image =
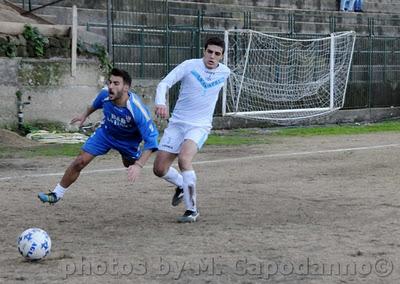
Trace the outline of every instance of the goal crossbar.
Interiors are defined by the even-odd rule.
[[[222,111],[223,115],[246,117],[252,119],[269,120],[273,122],[289,121],[295,123],[304,119],[331,113],[343,107],[355,41],[355,32],[351,31],[346,32],[334,33],[327,37],[322,37],[314,39],[300,39],[280,37],[251,30],[227,30],[225,34],[225,50],[224,63],[228,65],[232,72],[227,85],[224,89]]]

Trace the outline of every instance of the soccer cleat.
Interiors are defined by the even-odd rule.
[[[176,206],[180,204],[183,198],[183,189],[182,187],[178,187],[177,186],[176,191],[172,199],[172,206]]]
[[[38,198],[44,203],[54,204],[60,200],[61,199],[57,198],[56,194],[52,192],[48,193],[41,192],[38,194]]]
[[[176,219],[180,223],[189,223],[196,222],[196,221],[199,216],[199,212],[197,211],[186,210],[184,214]]]

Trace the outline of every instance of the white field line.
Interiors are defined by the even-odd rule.
[[[318,154],[324,154],[344,152],[355,151],[363,151],[396,147],[400,147],[400,142],[395,144],[389,144],[370,146],[347,148],[343,148],[323,150],[309,151],[298,152],[278,153],[274,154],[258,155],[242,157],[229,158],[210,160],[193,162],[193,165],[218,163],[243,161],[247,161],[259,159],[264,159],[281,157],[302,156]],[[28,178],[42,177],[61,176],[65,173],[63,172],[56,173],[31,174],[16,176],[0,177],[0,181],[13,180]],[[107,172],[126,171],[126,168],[109,168],[107,169],[98,169],[82,171],[81,175],[82,174],[90,174]],[[144,168],[152,168],[152,165],[148,165]]]

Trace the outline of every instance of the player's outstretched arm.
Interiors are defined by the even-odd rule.
[[[95,111],[97,110],[91,106],[86,109],[85,113],[81,114],[82,115],[73,118],[70,123],[73,124],[79,121],[79,127],[81,127],[86,120],[89,115]]]
[[[141,170],[144,166],[151,155],[153,151],[151,150],[145,150],[142,154],[139,160],[136,161],[135,164],[132,165],[128,167],[128,180],[131,182],[135,182],[138,178],[140,176]]]

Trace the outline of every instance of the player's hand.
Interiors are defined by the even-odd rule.
[[[136,164],[134,164],[128,167],[128,181],[133,182],[135,182],[138,178],[140,174],[142,168],[138,165]]]
[[[73,124],[79,121],[80,121],[79,126],[80,127],[82,126],[86,119],[86,116],[85,115],[81,115],[81,116],[76,117],[71,120],[70,124]]]
[[[164,105],[156,105],[155,108],[155,113],[157,117],[160,117],[164,119],[167,119],[169,116],[168,110],[166,106]]]

